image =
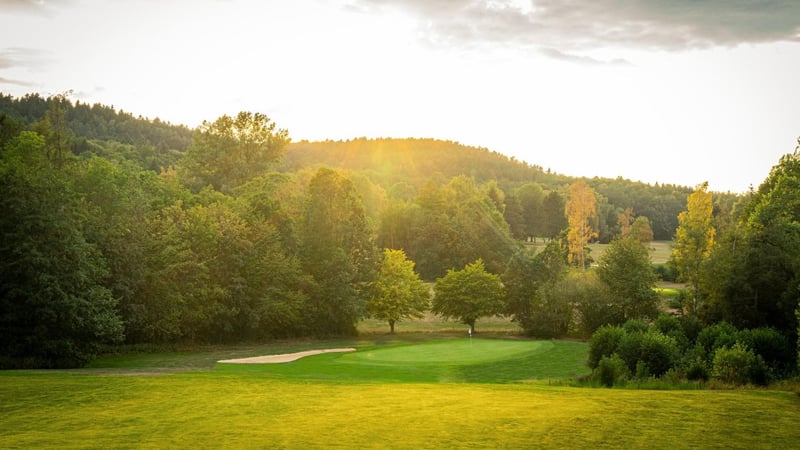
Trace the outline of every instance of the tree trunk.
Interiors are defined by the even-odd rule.
[[[393,320],[389,320],[390,330],[390,334],[394,334],[395,330],[395,321]]]

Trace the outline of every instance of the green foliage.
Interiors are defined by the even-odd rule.
[[[479,259],[458,271],[450,269],[445,276],[436,280],[435,291],[432,306],[432,311],[446,318],[456,319],[469,326],[474,330],[476,320],[482,317],[502,314],[504,310],[504,289],[499,276],[486,272],[483,261]]]
[[[800,281],[800,193],[800,155],[796,152],[782,157],[756,192],[744,201],[736,222],[731,227],[711,261],[712,277],[719,282],[718,288],[709,290],[714,304],[710,315],[728,321],[741,328],[774,327],[791,340],[796,338],[798,323],[795,313],[798,303],[798,288]]]
[[[679,351],[674,339],[654,330],[643,332],[627,332],[620,341],[617,351],[628,367],[631,372],[636,373],[637,365],[643,364],[651,374],[657,377],[664,374],[678,362]]]
[[[736,343],[738,336],[738,330],[733,326],[726,322],[721,322],[702,329],[698,335],[696,341],[698,345],[702,347],[707,355],[713,355],[716,350],[722,347],[731,347]]]
[[[593,369],[597,367],[601,359],[616,353],[623,338],[627,334],[622,327],[606,325],[599,328],[592,336],[589,346],[589,350],[588,363],[589,367]]]
[[[786,337],[774,328],[757,328],[741,330],[738,334],[737,341],[746,346],[763,359],[764,363],[771,368],[784,375],[790,373],[794,367],[795,359],[794,361],[795,353]]]
[[[752,350],[742,344],[737,342],[731,347],[724,346],[716,350],[713,360],[713,366],[712,373],[714,377],[728,383],[739,384],[745,384],[751,381],[751,372],[757,364],[756,357]]]
[[[367,304],[369,312],[373,317],[388,321],[390,328],[390,332],[394,333],[395,323],[408,318],[420,318],[429,307],[430,291],[414,270],[414,263],[406,258],[405,253],[401,250],[385,249],[383,258],[377,280],[373,284],[371,297]]]
[[[363,206],[350,180],[332,169],[320,169],[310,181],[308,199],[306,207],[301,254],[303,269],[311,278],[308,287],[309,301],[304,313],[306,317],[305,322],[311,332],[319,334],[354,334],[356,321],[365,314],[365,306],[369,293],[369,287],[376,274],[377,257]]]
[[[616,353],[615,353],[610,356],[603,356],[600,360],[594,373],[593,376],[599,379],[602,384],[607,387],[612,387],[615,385],[628,379],[630,373],[626,364]]]
[[[608,287],[614,301],[622,312],[623,318],[654,318],[657,314],[657,304],[658,296],[653,290],[656,278],[652,268],[648,251],[640,242],[632,238],[614,240],[601,257],[597,269],[598,276]]]
[[[673,253],[673,260],[679,274],[679,279],[688,283],[692,299],[690,313],[697,316],[702,269],[704,263],[709,256],[714,245],[716,231],[712,223],[712,194],[707,192],[708,186],[707,182],[700,185],[687,199],[687,210],[682,212],[679,216],[679,225],[676,231],[676,243]]]
[[[91,105],[79,102],[72,103],[64,95],[44,98],[36,94],[29,94],[17,99],[0,93],[0,117],[5,115],[13,120],[19,126],[18,131],[26,124],[30,125],[43,120],[54,103],[64,110],[69,131],[76,136],[71,143],[73,153],[82,155],[86,152],[117,160],[116,150],[109,153],[109,147],[125,146],[128,159],[137,161],[142,168],[155,171],[172,166],[189,146],[192,139],[192,132],[188,127],[172,125],[159,119],[150,120],[127,113],[99,104]],[[6,129],[5,124],[1,128]]]
[[[45,139],[35,133],[24,132],[7,143],[0,162],[0,236],[0,313],[0,366],[62,367],[80,365],[94,354],[100,344],[118,342],[122,336],[122,325],[115,310],[116,300],[104,285],[108,272],[106,261],[95,245],[87,241],[84,232],[88,210],[70,186],[70,176],[62,166],[64,160],[59,161],[59,169],[54,168]]]
[[[522,327],[526,334],[544,338],[560,337],[567,334],[572,316],[571,297],[563,292],[563,288],[570,288],[568,282],[563,285],[561,281],[564,277],[567,269],[564,252],[558,241],[550,241],[544,249],[534,256],[526,250],[519,251],[511,258],[503,275],[502,279],[506,294],[506,311]]]
[[[576,313],[576,330],[581,336],[589,337],[602,326],[620,324],[623,319],[622,312],[618,305],[614,302],[607,287],[598,277],[596,271],[588,271],[572,270],[555,288],[566,294],[569,302],[574,308]]]
[[[384,247],[403,249],[416,264],[422,278],[430,280],[443,276],[448,268],[460,267],[479,258],[483,259],[490,270],[497,272],[503,271],[506,263],[517,247],[510,234],[509,227],[503,216],[501,200],[502,193],[496,185],[491,183],[485,186],[478,186],[472,177],[458,176],[441,186],[431,179],[423,185],[413,202],[397,201],[390,203],[380,216],[380,224],[378,232],[378,244]]]
[[[198,190],[211,184],[216,190],[227,193],[236,187],[267,170],[279,159],[290,139],[286,130],[276,128],[276,124],[263,114],[258,113],[240,112],[234,117],[224,115],[211,123],[205,121],[195,132],[193,142],[181,163],[190,184]]]

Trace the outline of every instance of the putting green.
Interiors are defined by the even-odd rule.
[[[387,348],[374,348],[345,355],[339,358],[344,362],[379,363],[447,364],[445,363],[462,364],[473,364],[510,359],[527,354],[536,353],[549,350],[554,346],[550,341],[524,341],[485,339],[457,339],[455,340],[436,341],[427,343]]]

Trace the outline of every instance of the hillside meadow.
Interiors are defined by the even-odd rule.
[[[456,337],[443,334],[411,333],[400,335],[366,335],[360,339],[279,343],[262,346],[200,348],[189,351],[111,355],[96,360],[90,368],[66,371],[0,371],[0,440],[3,448],[265,448],[591,448],[796,448],[800,438],[800,397],[793,393],[764,390],[706,390],[652,391],[573,387],[562,380],[585,374],[586,344],[578,342]],[[322,354],[283,364],[240,365],[214,363],[221,359],[344,346],[356,347],[357,352]]]

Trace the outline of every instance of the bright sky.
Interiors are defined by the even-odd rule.
[[[616,177],[693,186],[707,180],[712,190],[742,192],[759,185],[782,154],[793,152],[800,129],[800,1],[656,0],[289,0],[283,1],[191,0],[184,1],[0,0],[0,92],[17,96],[32,92],[48,95],[74,90],[73,100],[111,105],[134,114],[192,126],[243,110],[265,113],[296,140],[347,139],[358,137],[431,137],[480,146],[568,175]]]

